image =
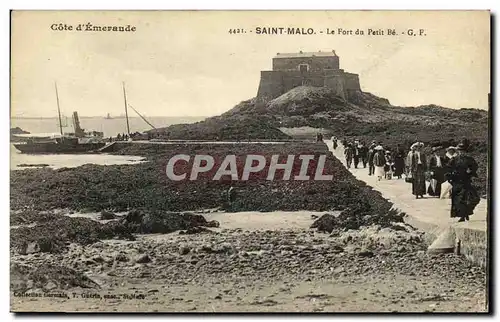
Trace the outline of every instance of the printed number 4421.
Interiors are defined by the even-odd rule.
[[[244,33],[244,30],[242,29],[229,29],[229,33],[232,34],[237,34]]]

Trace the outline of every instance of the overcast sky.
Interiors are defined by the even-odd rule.
[[[148,116],[208,116],[217,115],[231,108],[240,101],[254,97],[257,92],[261,70],[272,70],[272,58],[277,52],[322,51],[336,50],[343,70],[359,74],[362,90],[387,98],[395,105],[408,106],[436,104],[452,108],[472,107],[486,109],[490,82],[490,20],[488,12],[326,12],[322,11],[296,12],[173,12],[146,11],[142,12],[13,12],[12,17],[12,116],[56,116],[57,110],[53,81],[57,81],[62,112],[68,116],[74,110],[85,116],[112,114],[117,115],[124,112],[122,81],[126,83],[129,104]],[[408,29],[425,29],[426,36],[347,36],[319,34],[327,29],[381,29],[395,28],[399,33]],[[102,32],[53,31],[50,26],[55,23],[65,23],[74,27],[90,22],[94,25],[133,25],[137,31],[128,33]],[[258,35],[249,32],[259,26],[315,28],[316,35]],[[233,35],[228,33],[229,28],[245,28],[246,34]]]

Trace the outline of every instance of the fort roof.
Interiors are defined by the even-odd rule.
[[[293,58],[314,57],[335,57],[337,56],[334,50],[330,51],[332,52],[324,52],[320,51],[316,52],[302,52],[302,51],[298,53],[277,53],[275,57],[273,58]]]

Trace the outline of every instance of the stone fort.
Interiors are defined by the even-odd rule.
[[[340,68],[339,62],[339,58],[333,49],[331,52],[312,52],[286,53],[279,53],[272,59],[272,71],[261,71],[261,77],[257,97],[262,100],[267,101],[275,98],[283,94],[296,87],[305,85],[307,86],[326,87],[334,89],[341,98],[347,99],[349,92],[355,90],[360,91],[360,84],[358,74],[349,73]]]

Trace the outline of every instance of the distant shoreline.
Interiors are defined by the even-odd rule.
[[[151,118],[207,118],[211,116],[146,116],[144,117]],[[57,119],[57,117],[10,117],[10,119],[37,119],[35,120],[44,119]],[[104,116],[79,116],[80,119],[97,118],[101,118],[106,119],[106,117]],[[114,117],[111,117],[111,119],[118,119],[125,118],[125,116],[118,116]],[[129,116],[129,119],[133,118],[135,119],[140,117],[134,116]]]

